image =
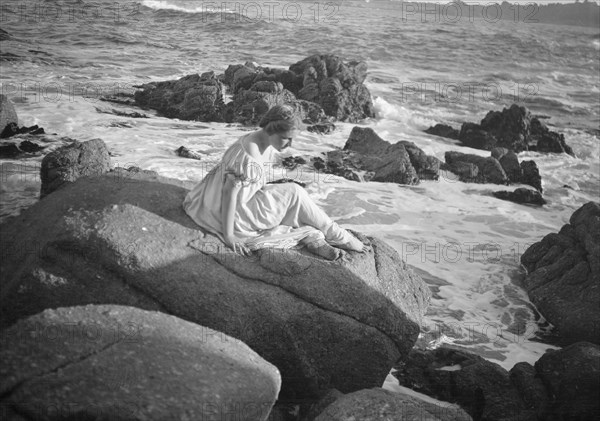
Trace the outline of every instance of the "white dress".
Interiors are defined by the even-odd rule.
[[[318,207],[303,188],[295,183],[269,184],[269,172],[272,167],[272,149],[267,153],[268,161],[261,161],[251,156],[244,148],[243,140],[248,134],[239,138],[225,153],[220,164],[213,168],[198,185],[188,193],[183,203],[184,210],[199,226],[223,240],[223,229],[221,221],[221,203],[223,186],[226,174],[232,172],[243,184],[238,193],[234,221],[234,234],[251,249],[272,247],[277,248],[289,248],[297,245],[302,240],[308,236],[318,235],[332,224],[332,220]]]

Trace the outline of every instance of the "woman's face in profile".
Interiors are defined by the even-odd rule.
[[[284,132],[274,133],[271,137],[271,146],[279,152],[286,149],[292,145],[293,138],[297,135],[298,129],[293,129]]]

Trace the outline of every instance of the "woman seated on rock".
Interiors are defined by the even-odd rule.
[[[183,206],[186,212],[199,226],[216,235],[235,252],[248,256],[251,250],[268,247],[286,248],[298,245],[306,245],[311,251],[333,261],[343,256],[342,249],[366,253],[370,248],[329,218],[315,203],[304,189],[296,183],[267,184],[267,173],[265,165],[271,162],[273,149],[281,151],[291,145],[294,137],[301,126],[301,121],[289,105],[277,105],[268,110],[259,123],[260,129],[241,137],[227,149],[220,164],[208,173],[202,181],[189,192],[184,201]]]

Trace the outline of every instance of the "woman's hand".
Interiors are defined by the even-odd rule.
[[[235,252],[233,253],[239,254],[243,256],[250,256],[252,252],[243,242],[233,235],[229,235],[231,236],[224,236],[225,244]]]

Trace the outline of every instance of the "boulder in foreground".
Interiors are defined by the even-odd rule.
[[[102,306],[91,305],[48,310],[20,321],[2,333],[0,353],[0,378],[1,404],[28,420],[96,419],[101,420],[173,420],[178,419],[212,420],[231,419],[253,421],[266,419],[277,397],[281,382],[277,368],[262,359],[245,344],[222,333],[158,312],[150,312],[130,307],[108,305]]]
[[[23,213],[1,225],[2,251],[7,258],[1,268],[2,296],[0,307],[2,325],[13,323],[18,319],[51,308],[90,304],[117,304],[164,312],[219,331],[243,341],[280,370],[283,379],[282,397],[311,398],[320,391],[334,387],[345,393],[365,388],[380,386],[396,361],[405,357],[417,339],[430,294],[422,280],[409,269],[390,246],[375,238],[358,237],[372,244],[374,250],[365,254],[351,253],[348,262],[329,262],[303,251],[264,249],[247,258],[234,254],[213,236],[203,234],[184,211],[181,204],[191,185],[142,172],[114,171],[100,177],[81,179],[49,195]]]
[[[563,226],[559,233],[548,234],[539,242],[529,247],[521,257],[521,262],[528,272],[523,282],[531,300],[543,316],[554,325],[562,343],[567,344],[579,341],[587,341],[600,344],[600,313],[597,306],[600,301],[600,206],[597,202],[589,202],[574,212],[570,219],[570,223]]]
[[[100,139],[94,139],[86,142],[80,142],[76,141],[69,145],[60,148],[48,154],[43,158],[40,172],[41,180],[41,197],[42,197],[64,186],[65,184],[73,182],[81,177],[102,175],[110,170],[111,164],[108,150],[104,142]]]

